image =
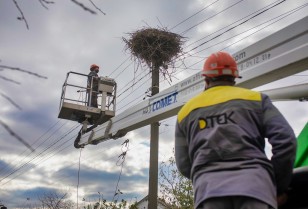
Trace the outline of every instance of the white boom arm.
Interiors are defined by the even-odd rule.
[[[303,71],[308,69],[308,16],[277,32],[238,52],[233,55],[237,62],[242,79],[237,80],[237,86],[248,88],[254,88],[271,82]],[[190,99],[204,90],[204,80],[200,72],[164,90],[152,97],[128,109],[112,118],[107,122],[101,125],[89,132],[81,136],[79,145],[96,144],[112,138],[122,137],[128,132],[167,118],[176,115],[180,108]],[[265,92],[274,100],[306,100],[308,97],[308,84],[267,91]]]

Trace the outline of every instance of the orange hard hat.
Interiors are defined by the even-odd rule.
[[[90,71],[92,71],[96,68],[100,69],[99,68],[99,66],[95,64],[92,64],[90,67]]]
[[[236,78],[240,78],[239,73],[237,67],[236,61],[234,59],[229,53],[225,52],[217,52],[210,55],[205,62],[203,68],[202,75],[208,77],[212,77],[227,76],[231,76]]]

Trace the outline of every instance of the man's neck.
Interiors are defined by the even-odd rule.
[[[235,84],[235,82],[227,81],[215,81],[213,82],[209,82],[207,88],[209,88],[217,86],[234,86]]]

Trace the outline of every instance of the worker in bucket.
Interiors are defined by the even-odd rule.
[[[218,52],[209,56],[205,62],[202,73],[205,79],[206,87],[205,91],[196,96],[186,103],[178,113],[175,135],[175,157],[178,170],[186,177],[192,180],[194,191],[194,207],[198,209],[261,209],[276,208],[285,202],[286,191],[291,180],[293,164],[295,159],[296,147],[296,138],[292,129],[284,117],[272,103],[266,94],[242,88],[235,87],[235,78],[240,78],[236,63],[232,56],[225,52]],[[272,145],[272,158],[268,158],[265,152],[265,139]]]
[[[88,75],[87,87],[88,89],[88,105],[92,107],[98,107],[97,99],[98,91],[98,86],[99,78],[98,74],[99,70],[99,66],[95,64],[92,64],[90,67],[90,72]]]

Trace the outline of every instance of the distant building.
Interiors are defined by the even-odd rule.
[[[137,203],[136,205],[138,209],[148,209],[148,196],[145,197],[138,202]],[[166,203],[166,202],[161,199],[158,198],[157,209],[169,209],[172,207]]]

